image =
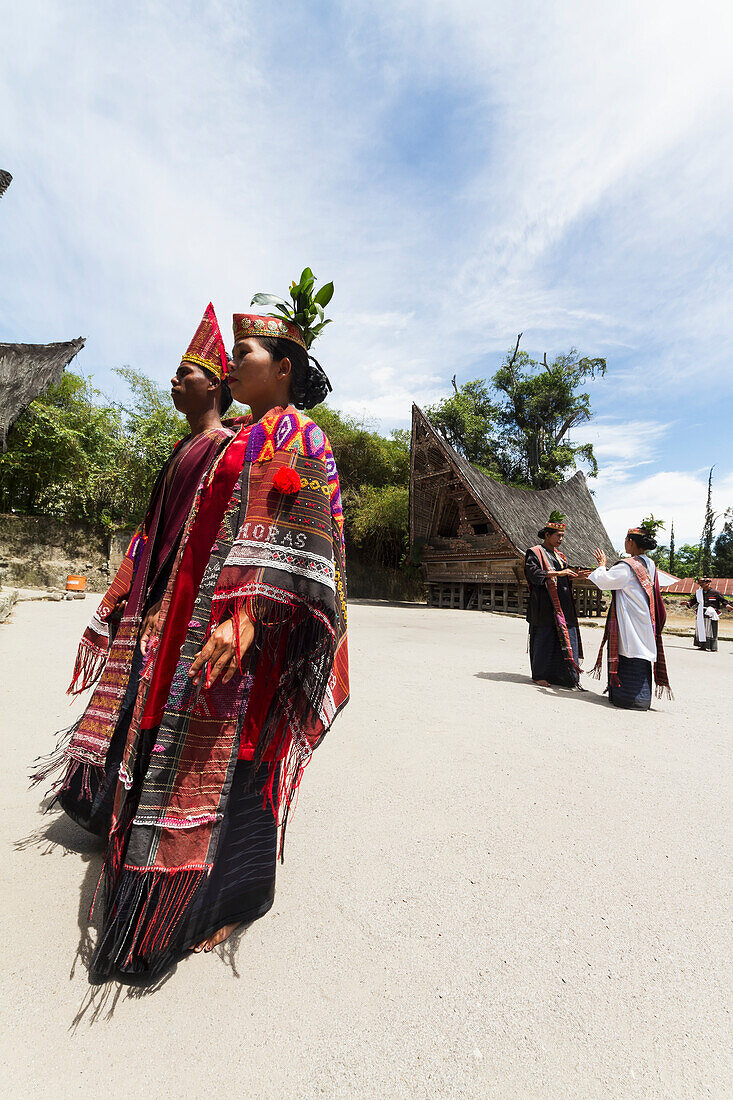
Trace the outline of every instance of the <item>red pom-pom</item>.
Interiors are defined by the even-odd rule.
[[[273,485],[282,495],[291,495],[295,494],[300,490],[301,484],[301,480],[299,474],[291,467],[282,467],[276,471],[273,480]]]

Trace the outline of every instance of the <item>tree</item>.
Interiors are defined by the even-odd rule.
[[[675,564],[675,549],[674,526],[674,520],[672,520],[670,534],[669,557],[669,572],[674,576]]]
[[[393,485],[379,487],[365,485],[350,496],[350,513],[349,527],[352,542],[366,552],[376,561],[382,565],[394,568],[399,565],[408,548],[409,526],[409,486]]]
[[[680,578],[699,576],[698,564],[699,552],[699,545],[686,544],[675,549],[675,566],[672,570],[669,555],[669,547],[662,545],[651,555],[656,564],[662,569],[671,573]]]
[[[73,519],[85,519],[109,529],[127,526],[141,521],[157,474],[178,439],[187,431],[187,423],[171,406],[169,395],[138,371],[126,367],[118,371],[130,387],[132,403],[107,405],[101,393],[85,378],[67,370],[59,383],[34,401],[9,432],[7,453],[0,457],[0,510],[44,515]]]
[[[579,357],[575,348],[547,363],[547,356],[540,364],[518,349],[519,339],[514,353],[493,377],[493,386],[505,399],[500,405],[498,417],[502,472],[505,480],[523,484],[536,489],[548,488],[563,481],[567,472],[581,459],[589,464],[591,476],[596,476],[598,468],[591,444],[571,445],[567,438],[568,431],[591,419],[590,396],[579,388],[589,378],[606,375],[606,359]]]
[[[363,422],[344,415],[326,405],[319,405],[310,414],[323,429],[330,440],[338,468],[342,492],[348,493],[357,490],[364,485],[382,486],[391,485],[408,485],[410,465],[410,432],[394,431],[390,437],[385,437],[370,428]]]
[[[98,404],[101,394],[84,378],[67,370],[57,386],[53,386],[31,403],[9,432],[7,452],[0,456],[0,510],[82,518],[95,514],[94,481],[118,454],[123,430],[118,410]]]
[[[733,577],[733,508],[728,508],[725,513],[723,527],[715,542],[713,572],[716,577]]]
[[[576,348],[548,363],[546,355],[541,363],[519,350],[520,333],[515,348],[490,381],[475,380],[454,388],[455,393],[427,410],[431,420],[453,446],[470,461],[498,479],[516,485],[540,489],[560,483],[581,459],[590,466],[590,477],[598,473],[592,444],[572,445],[568,439],[568,432],[591,418],[590,396],[580,388],[587,379],[605,375],[606,359],[579,358]]]
[[[499,409],[493,400],[487,382],[476,380],[465,383],[458,389],[453,381],[455,393],[427,409],[429,419],[451,445],[470,462],[498,478],[500,471],[496,459],[496,440]]]
[[[712,547],[715,523],[717,517],[713,511],[711,499],[713,466],[709,470],[708,488],[705,515],[700,545],[698,567],[700,576],[709,576],[712,568]]]

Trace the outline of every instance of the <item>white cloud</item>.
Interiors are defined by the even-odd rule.
[[[660,541],[668,543],[671,524],[674,520],[676,542],[678,546],[684,543],[696,544],[701,536],[707,496],[707,471],[660,471],[647,476],[636,476],[622,479],[615,483],[599,478],[596,488],[595,501],[615,547],[622,547],[626,530],[650,513],[664,520],[666,526]],[[733,505],[733,476],[729,475],[713,482],[713,510],[722,515],[726,508]],[[717,524],[718,532],[722,524],[722,517]]]
[[[733,393],[727,348],[730,311],[733,129],[730,123],[733,11],[728,4],[651,0],[643,5],[455,0],[396,0],[388,6],[356,0],[317,10],[298,2],[266,12],[249,0],[112,5],[90,1],[26,0],[4,12],[0,93],[5,163],[16,178],[0,205],[0,311],[5,339],[45,340],[89,336],[80,364],[106,379],[110,367],[128,362],[166,380],[210,297],[224,329],[256,290],[281,291],[305,263],[336,283],[331,325],[317,352],[333,381],[335,405],[391,423],[406,422],[412,400],[428,405],[488,353],[503,352],[521,330],[527,350],[580,349],[609,356],[610,417],[589,427],[603,466],[597,490],[625,485],[658,467],[672,418],[654,406],[674,393],[687,406],[707,382],[719,396]],[[697,427],[687,409],[675,426],[681,452],[696,457]],[[699,477],[691,473],[690,538]]]

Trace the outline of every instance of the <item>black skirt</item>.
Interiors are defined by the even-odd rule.
[[[577,672],[569,668],[564,658],[555,625],[530,626],[530,654],[531,674],[533,680],[546,680],[550,683],[569,688],[577,686],[579,679]],[[575,661],[578,662],[578,631],[576,627],[567,627]]]
[[[272,906],[274,899],[277,855],[277,824],[271,806],[263,804],[263,788],[267,780],[269,765],[262,765],[252,783],[253,766],[250,762],[239,760],[236,765],[223,819],[213,868],[205,884],[194,900],[177,942],[180,948],[190,949],[225,925],[252,922],[265,914]]]
[[[618,662],[618,676],[620,683],[617,687],[609,682],[609,697],[614,706],[627,709],[650,710],[652,698],[652,662],[642,659],[634,659],[619,655]]]

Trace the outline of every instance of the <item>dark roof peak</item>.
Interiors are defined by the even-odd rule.
[[[538,532],[545,524],[552,510],[556,509],[565,514],[567,525],[562,549],[571,564],[593,565],[592,551],[599,546],[609,557],[617,555],[593,501],[583,471],[576,471],[565,483],[542,490],[536,490],[512,487],[490,477],[475,467],[456,451],[433,426],[419,407],[413,404],[413,441],[418,424],[431,435],[477,501],[491,516],[518,551],[523,552],[538,542]]]

